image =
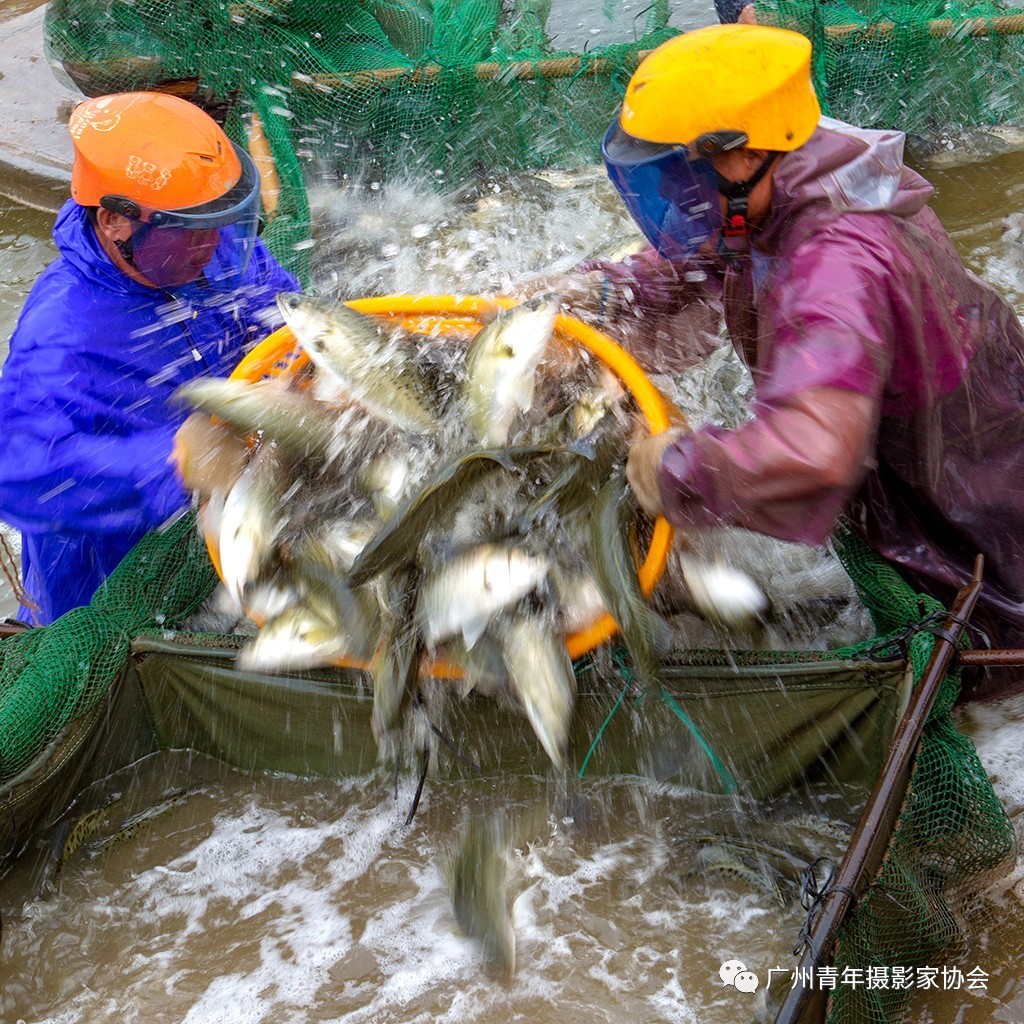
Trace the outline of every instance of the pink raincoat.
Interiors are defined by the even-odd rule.
[[[650,371],[670,371],[678,346],[687,347],[679,319],[721,300],[731,340],[753,371],[757,394],[752,419],[734,430],[706,426],[676,443],[663,458],[659,483],[667,517],[677,525],[735,524],[787,540],[820,544],[844,510],[869,546],[902,569],[913,584],[946,602],[970,577],[975,553],[985,554],[984,611],[974,616],[992,631],[992,645],[1024,647],[1024,333],[1012,307],[992,288],[965,269],[928,202],[934,189],[902,162],[903,134],[860,130],[825,118],[810,140],[776,164],[770,216],[752,238],[751,254],[736,266],[669,263],[649,249],[621,264],[591,263],[581,270],[602,270],[640,319],[633,346]]]

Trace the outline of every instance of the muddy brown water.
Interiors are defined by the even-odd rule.
[[[0,1022],[33,1024],[234,1024],[464,1021],[733,1023],[753,1019],[757,996],[722,984],[721,964],[738,959],[763,979],[771,967],[792,965],[789,952],[804,916],[792,898],[783,905],[741,881],[711,881],[691,872],[702,826],[734,808],[679,787],[632,778],[584,780],[571,800],[549,779],[515,779],[461,785],[430,783],[412,825],[404,825],[416,780],[383,772],[339,782],[250,774],[192,761],[188,775],[198,791],[169,805],[119,844],[86,843],[64,866],[54,891],[36,897],[28,870],[16,871],[0,891]],[[514,978],[496,976],[451,918],[444,862],[468,807],[528,808],[531,827],[518,836],[509,857],[508,889],[519,948]],[[968,265],[1003,290],[1024,314],[1024,231],[1003,235],[1005,215],[1024,210],[1024,153],[924,173],[938,186],[934,204]],[[986,975],[984,988],[917,989],[908,1020],[938,1024],[1024,1023],[1023,927],[1024,866],[1019,864],[992,883],[965,970],[976,968]],[[1024,824],[1024,698],[968,708],[959,715],[1015,825]],[[0,200],[0,340],[5,344],[31,282],[55,253],[49,239],[50,216]],[[551,244],[491,273],[491,281],[514,278],[593,247],[590,235],[556,251]],[[749,808],[750,833],[773,834],[782,819],[803,821],[800,807],[782,807],[768,815]],[[136,782],[139,803],[162,800],[165,776],[142,769]],[[544,230],[578,236],[579,207],[554,214]],[[479,267],[492,251],[485,235],[460,241],[480,249],[461,265]],[[812,840],[826,846],[836,840],[823,833]]]

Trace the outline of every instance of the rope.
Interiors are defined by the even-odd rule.
[[[735,780],[727,768],[718,757],[703,736],[695,724],[678,705],[663,685],[659,681],[659,687],[662,697],[670,708],[690,731],[698,743],[708,756],[716,772],[719,776],[727,795],[733,795],[738,791]]]
[[[32,613],[33,624],[38,626],[40,607],[29,595],[21,582],[17,561],[8,544],[6,537],[0,531],[0,569],[10,586],[15,599]]]
[[[735,779],[705,739],[694,722],[682,709],[659,680],[658,684],[661,697],[673,712],[684,724],[707,755],[720,778],[727,795],[733,795],[738,791]],[[630,689],[636,687],[632,671],[626,663],[621,649],[617,649],[613,655],[621,677],[625,680],[625,685],[599,728],[578,772],[578,778],[583,778],[589,762],[610,722],[618,710]],[[642,698],[643,694],[641,690],[638,694],[638,699]]]
[[[430,753],[429,743],[425,743],[422,753],[422,766],[413,800],[404,823],[404,827],[408,827],[413,820],[421,798],[428,772]]]
[[[582,763],[578,772],[578,777],[582,779],[586,771],[588,763],[612,718],[617,711],[629,690],[632,685],[631,677],[626,683],[613,706],[599,728],[595,737]]]

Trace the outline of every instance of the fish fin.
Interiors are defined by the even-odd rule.
[[[526,377],[522,384],[516,391],[514,395],[515,404],[521,412],[528,412],[532,407],[534,403],[535,393],[535,378],[531,375]]]
[[[471,651],[484,632],[487,626],[487,620],[482,617],[472,617],[462,626],[462,635],[467,651]]]

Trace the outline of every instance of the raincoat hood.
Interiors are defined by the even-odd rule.
[[[141,294],[151,290],[136,282],[121,271],[112,261],[102,246],[91,223],[87,209],[70,200],[59,211],[52,234],[59,253],[80,273],[85,281],[124,295]]]
[[[771,213],[758,239],[758,248],[774,248],[783,232],[797,223],[795,216],[808,206],[827,206],[838,216],[847,213],[886,213],[901,217],[910,217],[925,207],[935,190],[925,179],[903,164],[905,134],[897,131],[861,129],[824,116],[814,134],[805,145],[783,157],[775,169]]]

